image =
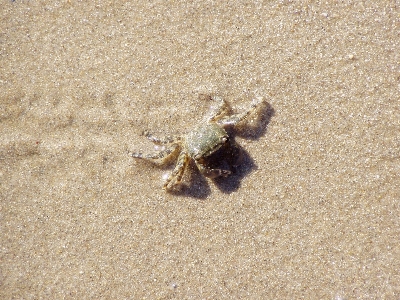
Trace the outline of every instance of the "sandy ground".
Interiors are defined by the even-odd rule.
[[[3,1],[0,10],[0,137],[1,260],[0,299],[299,299],[400,299],[400,22],[399,1],[330,1],[324,5],[309,1],[212,1],[134,1],[130,2],[30,1]],[[237,138],[247,157],[239,173],[224,182],[214,182],[188,172],[184,182],[194,184],[183,193],[169,194],[162,190],[163,177],[172,168],[160,168],[129,158],[127,151],[152,150],[153,146],[140,133],[146,128],[160,135],[185,133],[198,123],[208,111],[210,103],[198,95],[220,94],[238,111],[247,110],[255,97],[263,97],[270,103],[269,118],[259,136]]]

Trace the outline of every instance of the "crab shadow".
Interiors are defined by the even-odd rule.
[[[242,146],[238,145],[240,149],[240,157],[237,158],[240,160],[240,165],[231,168],[232,174],[227,177],[219,177],[212,179],[213,182],[218,189],[224,193],[229,194],[239,189],[242,179],[246,176],[253,170],[257,168],[257,166],[252,159],[249,154]]]
[[[229,194],[237,190],[240,186],[241,180],[253,170],[257,167],[247,151],[246,151],[239,145],[236,146],[240,149],[240,157],[236,157],[240,162],[239,166],[229,168],[232,173],[227,177],[219,177],[211,179],[207,179],[204,175],[203,176],[192,161],[178,190],[169,191],[169,193],[179,196],[187,196],[199,199],[203,199],[211,194],[211,188],[208,181],[211,181],[221,192]],[[225,162],[225,170],[227,166]]]
[[[235,142],[235,150],[227,153],[221,153],[217,160],[215,167],[220,167],[224,169],[229,169],[233,173],[227,177],[218,177],[211,180],[203,176],[193,162],[191,162],[188,172],[186,172],[182,183],[179,190],[170,191],[170,193],[180,196],[187,196],[199,199],[204,199],[211,194],[211,188],[207,180],[212,181],[217,188],[224,193],[229,194],[239,189],[242,179],[258,167],[247,151],[239,144]],[[260,111],[257,117],[252,123],[241,128],[235,132],[228,130],[229,135],[233,140],[237,136],[250,140],[257,140],[262,136],[266,134],[268,125],[271,119],[274,114],[274,110],[270,104],[266,103],[264,110]]]

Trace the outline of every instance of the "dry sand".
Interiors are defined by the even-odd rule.
[[[324,5],[309,1],[165,1],[99,2],[14,0],[2,2],[0,10],[0,137],[1,258],[0,299],[299,299],[400,299],[400,30],[398,1],[332,1]],[[210,104],[198,95],[216,93],[226,98],[238,112],[248,108],[253,98],[262,97],[268,100],[274,112],[262,134],[254,139],[238,138],[240,144],[247,152],[249,165],[242,175],[220,184],[193,175],[195,191],[174,195],[162,191],[162,176],[169,170],[135,161],[126,154],[128,150],[153,149],[140,133],[145,128],[161,135],[185,132],[202,119]]]

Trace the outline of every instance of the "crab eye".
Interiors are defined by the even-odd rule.
[[[222,137],[221,139],[221,143],[224,143],[228,141],[228,138],[226,137]]]

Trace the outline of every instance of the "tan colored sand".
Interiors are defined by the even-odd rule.
[[[400,70],[399,5],[394,1],[332,1],[326,5],[303,1],[197,1],[187,4],[165,1],[101,2],[97,4],[73,1],[17,1],[4,1],[0,10],[0,97],[1,299],[299,299],[400,299],[400,96]],[[197,177],[194,192],[178,195],[167,194],[161,189],[163,176],[168,170],[133,161],[126,151],[153,147],[139,134],[145,128],[160,134],[184,133],[207,113],[209,104],[197,96],[209,93],[220,93],[238,112],[248,108],[253,97],[266,97],[274,111],[266,130],[258,139],[238,139],[254,165],[231,189]]]

